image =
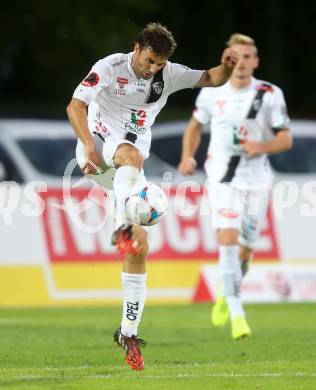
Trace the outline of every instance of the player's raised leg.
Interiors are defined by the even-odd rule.
[[[116,215],[115,217],[116,229],[112,236],[112,244],[117,246],[118,250],[123,253],[132,253],[136,254],[138,250],[137,245],[137,241],[133,240],[131,231],[133,222],[128,219],[125,207],[127,199],[132,193],[134,187],[139,177],[143,164],[143,158],[138,149],[129,144],[124,143],[119,145],[113,158],[114,166],[118,168],[114,178],[113,185],[116,207]]]
[[[146,257],[148,252],[147,233],[144,228],[137,225],[133,225],[132,232],[132,239],[138,243],[138,254],[127,254],[124,262],[122,276],[123,298],[123,310],[121,326],[114,332],[114,341],[126,351],[125,362],[134,370],[142,370],[144,367],[144,363],[140,348],[146,344],[144,340],[138,338],[138,327],[141,320],[143,310],[146,298]]]

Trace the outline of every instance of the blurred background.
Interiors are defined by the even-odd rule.
[[[179,45],[171,60],[198,69],[204,69],[218,64],[224,45],[231,33],[240,32],[254,37],[258,46],[261,63],[256,75],[280,86],[284,90],[291,118],[315,118],[316,89],[313,82],[316,78],[315,24],[316,18],[316,4],[312,1],[295,1],[290,4],[286,0],[248,1],[219,0],[194,2],[185,0],[180,3],[164,0],[97,0],[90,2],[83,0],[65,0],[61,3],[52,0],[27,2],[20,0],[12,0],[1,7],[0,64],[0,117],[65,118],[65,108],[77,84],[87,73],[95,61],[115,52],[127,52],[132,50],[133,42],[142,28],[150,21],[159,21],[169,27],[174,34]],[[197,91],[181,91],[170,97],[168,104],[157,120],[188,118]]]
[[[283,212],[276,217],[271,206],[258,243],[254,265],[244,285],[244,297],[247,302],[268,302],[316,300],[316,221],[316,120],[315,101],[316,57],[315,42],[316,2],[290,2],[279,0],[258,2],[224,0],[175,2],[163,0],[51,1],[26,1],[12,0],[1,7],[0,64],[0,203],[0,301],[2,306],[13,306],[115,303],[120,302],[120,278],[121,260],[108,241],[114,226],[109,222],[97,231],[87,233],[78,227],[63,207],[67,197],[82,204],[85,224],[94,227],[101,223],[105,213],[104,196],[91,199],[88,187],[78,185],[82,173],[75,168],[73,178],[78,184],[66,193],[62,186],[62,177],[69,160],[74,159],[76,140],[66,117],[66,107],[76,87],[97,60],[113,53],[132,51],[134,41],[147,22],[160,21],[172,30],[179,46],[170,60],[199,70],[218,65],[226,41],[232,33],[239,32],[254,37],[259,50],[260,64],[255,76],[280,86],[284,92],[292,122],[294,149],[271,160],[281,197],[291,190],[294,201],[283,200]],[[148,269],[149,302],[185,302],[213,301],[218,278],[216,269],[217,247],[208,212],[188,216],[176,214],[170,206],[168,214],[161,223],[150,229],[149,235],[151,251]],[[171,196],[171,203],[181,179],[176,170],[181,150],[180,141],[199,90],[185,90],[172,95],[159,116],[153,132],[152,155],[146,162],[146,173],[152,180],[161,181],[164,171],[172,172],[174,181]],[[202,168],[210,133],[206,128],[198,157],[199,168]],[[189,203],[198,204],[205,202],[201,187],[199,192],[186,192]],[[204,177],[201,169],[196,178],[202,184]],[[302,204],[308,212],[302,215]],[[282,183],[293,183],[286,187]]]

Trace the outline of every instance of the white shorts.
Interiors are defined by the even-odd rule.
[[[212,223],[214,229],[236,228],[240,232],[239,243],[250,248],[254,248],[255,243],[259,235],[261,227],[267,211],[270,193],[268,189],[260,190],[248,190],[235,188],[228,184],[220,183],[208,183],[207,187],[212,211]]]
[[[113,158],[119,144],[126,143],[132,144],[124,140],[117,142],[110,137],[105,138],[104,142],[98,135],[94,135],[94,140],[96,147],[97,152],[101,160],[101,166],[100,166],[102,173],[98,174],[91,174],[85,175],[89,178],[93,180],[102,187],[108,190],[112,190],[114,177],[117,169],[114,166]],[[85,155],[84,144],[78,139],[76,150],[76,157],[78,164],[81,168],[85,165]],[[143,170],[140,172],[139,183],[146,181]]]
[[[97,135],[92,134],[96,148],[98,153],[101,158],[101,163],[105,169],[105,167],[110,168],[114,166],[113,158],[118,147],[122,143],[129,143],[128,141],[116,142],[111,137],[107,137],[103,140]],[[79,166],[81,167],[85,164],[84,146],[82,142],[78,139],[77,147],[76,151],[76,155]]]
[[[100,167],[103,173],[95,175],[90,174],[86,176],[93,180],[103,187],[107,189],[112,190],[113,186],[113,181],[116,170],[113,163],[113,158],[117,148],[117,147],[109,138],[109,142],[105,143],[99,136],[95,135],[94,140],[96,146],[97,152],[101,160],[101,165]],[[76,150],[76,157],[78,164],[81,168],[84,166],[86,161],[85,154],[84,144],[78,139]]]

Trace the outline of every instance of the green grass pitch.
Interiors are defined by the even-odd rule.
[[[34,309],[0,309],[0,389],[90,389],[160,389],[214,389],[263,390],[316,389],[316,304],[247,305],[246,309],[253,334],[252,338],[236,341],[231,340],[229,326],[217,330],[210,324],[210,304],[180,306],[146,306],[140,330],[140,336],[149,342],[143,351],[145,362],[145,371],[135,373],[123,363],[124,352],[113,343],[113,332],[120,322],[121,312],[120,307],[58,308]]]

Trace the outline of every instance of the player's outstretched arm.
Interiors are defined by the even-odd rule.
[[[221,63],[219,66],[204,71],[198,83],[197,83],[196,87],[217,87],[222,85],[226,83],[230,78],[234,68],[239,60],[239,54],[235,51],[227,47],[222,54]]]
[[[185,130],[182,141],[182,152],[181,159],[180,163],[178,167],[179,172],[184,175],[191,175],[195,173],[195,169],[197,164],[194,156],[200,144],[201,140],[201,134],[202,124],[193,117],[192,116],[187,127]]]

